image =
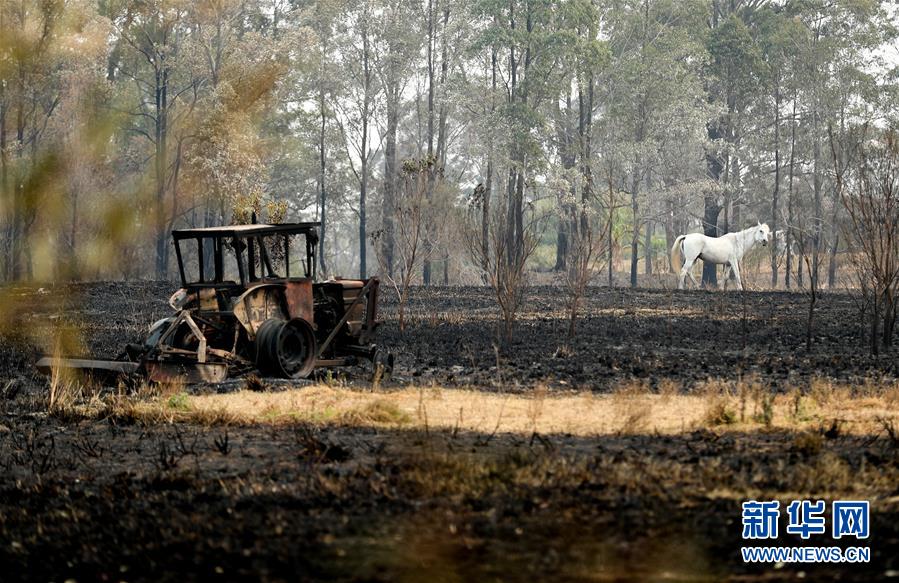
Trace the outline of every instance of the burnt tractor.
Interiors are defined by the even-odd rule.
[[[43,358],[37,366],[47,373],[55,368],[77,370],[105,380],[137,373],[154,382],[179,378],[189,382],[221,382],[230,376],[256,370],[263,375],[292,379],[307,378],[316,368],[352,365],[362,360],[371,361],[376,377],[384,379],[392,372],[393,356],[372,343],[377,326],[378,278],[316,281],[316,252],[319,223],[253,224],[177,230],[172,232],[182,287],[168,301],[176,313],[153,324],[143,343],[128,345],[119,360],[109,361]]]

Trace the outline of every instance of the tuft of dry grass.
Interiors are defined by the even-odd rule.
[[[568,344],[563,344],[558,346],[553,355],[554,358],[563,359],[568,359],[574,357],[576,353]]]
[[[658,430],[657,417],[654,413],[657,404],[661,403],[664,407],[671,407],[670,394],[659,397],[654,394],[648,382],[641,380],[634,380],[621,383],[615,387],[612,396],[613,408],[619,420],[618,434],[634,434],[643,433],[652,428]]]
[[[405,425],[411,423],[412,417],[400,408],[397,403],[382,399],[366,403],[359,407],[347,410],[338,415],[339,422],[350,425]]]
[[[703,420],[703,422],[708,426],[733,425],[737,422],[738,418],[737,412],[733,408],[730,401],[727,397],[718,395],[709,399]]]
[[[658,381],[656,389],[658,394],[664,397],[670,397],[682,394],[683,392],[683,385],[679,382],[675,380],[667,378],[663,378]]]
[[[709,426],[734,425],[738,420],[738,414],[735,408],[734,388],[729,382],[718,379],[708,379],[699,385],[698,392],[705,398],[705,408],[701,423],[702,426]]]
[[[822,450],[824,445],[824,436],[819,432],[808,430],[797,432],[793,441],[792,450],[804,456],[809,457],[819,454]]]

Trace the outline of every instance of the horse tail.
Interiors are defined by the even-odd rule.
[[[686,235],[681,235],[676,238],[671,250],[670,259],[672,272],[677,273],[681,268],[683,261],[681,250],[682,241],[686,238]]]

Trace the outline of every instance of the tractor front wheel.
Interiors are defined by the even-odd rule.
[[[256,333],[256,366],[264,374],[286,378],[298,379],[307,377],[314,371],[317,349],[317,343],[311,326],[304,320],[296,318],[288,321],[272,318],[262,323]]]

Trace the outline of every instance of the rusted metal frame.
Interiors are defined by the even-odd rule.
[[[143,364],[148,379],[154,382],[160,382],[175,378],[185,379],[187,383],[204,382],[220,382],[227,377],[228,367],[227,363],[190,363],[150,361]]]
[[[306,245],[306,252],[307,258],[305,266],[306,270],[306,277],[315,278],[316,274],[316,257],[315,259],[316,243],[307,235],[305,235]]]
[[[111,361],[87,359],[72,359],[52,357],[44,357],[37,361],[36,367],[47,374],[52,373],[53,369],[67,369],[82,370],[87,372],[94,371],[116,372],[126,374],[135,373],[140,363],[127,361]]]
[[[285,265],[285,278],[288,279],[290,278],[290,244],[289,235],[284,234],[283,238],[284,242],[284,251],[285,255],[284,259]]]
[[[180,360],[187,357],[193,360],[197,360],[197,352],[192,350],[170,347],[166,346],[159,349],[159,355],[155,358],[147,359],[148,362],[166,362],[173,358]]]
[[[239,246],[242,245],[237,237],[232,238],[232,245],[234,249],[237,262],[240,281],[242,286],[246,286],[247,282],[246,273],[246,269],[244,263],[244,258],[243,249]]]
[[[345,366],[353,364],[359,360],[354,356],[348,356],[348,357],[329,359],[317,359],[315,365],[317,367],[324,367]]]
[[[254,286],[250,289],[255,290],[266,288],[275,288],[282,289],[284,284],[280,283],[268,282],[270,283],[264,283],[257,286]],[[250,311],[249,298],[245,293],[242,301],[245,313],[249,316]],[[286,302],[286,298],[282,295],[282,302],[281,307],[284,314],[289,314],[289,310]],[[255,337],[256,330],[252,330],[254,337]]]
[[[241,322],[236,322],[234,329],[234,340],[232,346],[231,353],[236,356],[237,352],[237,346],[239,341],[241,326]]]
[[[231,353],[225,350],[213,348],[207,348],[207,353],[220,358],[227,360],[231,360],[236,357]]]
[[[343,351],[352,356],[365,358],[370,360],[372,353],[372,347],[370,346],[349,345],[344,347],[343,346]]]
[[[206,362],[207,352],[207,339],[188,312],[185,317],[185,321],[197,338],[199,343],[197,354],[198,362],[202,364]]]
[[[344,315],[334,327],[326,339],[319,348],[316,357],[317,360],[322,355],[350,317],[353,308],[358,304],[371,288],[374,278],[372,278],[361,288],[359,294],[347,308],[346,306]]]
[[[248,268],[248,283],[252,282],[256,280],[255,267],[255,245],[253,237],[247,237],[247,246]]]
[[[192,317],[195,321],[209,326],[219,331],[225,331],[225,326],[220,325],[206,317],[203,315],[211,313],[220,316],[229,316],[234,317],[233,312],[223,311],[200,311],[198,310],[193,313]]]
[[[377,278],[373,278],[369,281],[372,283],[372,289],[369,294],[366,309],[366,329],[369,333],[374,329],[375,325],[377,309],[377,301],[379,293],[379,281]]]
[[[181,322],[185,322],[198,339],[199,345],[196,355],[199,363],[206,363],[207,344],[206,339],[193,319],[187,311],[182,310],[159,340],[158,345],[166,346],[170,349],[179,350],[166,344],[169,338],[179,326]]]
[[[199,237],[195,240],[197,241],[198,253],[199,281],[201,283],[205,283],[205,262],[204,251],[203,238]]]
[[[208,347],[205,351],[207,355],[212,355],[227,360],[236,360],[243,361],[245,360],[232,353],[225,350]],[[182,356],[193,356],[197,355],[197,352],[192,350],[166,346],[159,351],[165,355]]]
[[[175,246],[176,256],[178,264],[179,272],[182,282],[182,286],[186,286],[187,284],[184,268],[182,255],[180,245],[180,240],[176,238],[174,242]]]
[[[222,245],[222,239],[217,237],[211,239],[213,243],[214,278],[214,282],[219,283],[223,282],[224,278],[224,265]]]
[[[269,278],[270,277],[274,277],[277,275],[274,270],[268,253],[263,240],[262,235],[257,238],[259,244],[260,256],[263,262],[262,268],[264,273],[267,268]]]

